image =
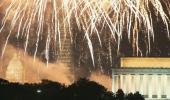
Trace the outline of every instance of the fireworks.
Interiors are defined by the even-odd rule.
[[[164,9],[169,9],[170,3],[166,3],[170,1],[162,0],[163,1],[157,0],[3,0],[0,2],[0,6],[2,6],[4,2],[8,2],[8,6],[5,7],[5,14],[2,21],[1,20],[0,32],[2,35],[2,31],[7,27],[7,20],[10,24],[10,28],[2,53],[3,56],[10,37],[14,30],[18,30],[15,33],[16,37],[22,36],[22,37],[26,38],[25,45],[25,52],[27,51],[27,47],[29,43],[31,35],[36,35],[36,48],[34,54],[36,58],[37,50],[39,46],[38,44],[43,35],[47,36],[46,37],[46,51],[45,55],[48,62],[49,56],[49,47],[51,43],[57,44],[61,50],[62,44],[65,38],[61,38],[61,36],[69,36],[72,43],[73,34],[72,30],[75,26],[71,23],[74,20],[78,29],[82,30],[85,35],[84,37],[86,38],[90,52],[93,63],[94,65],[94,57],[93,44],[91,38],[92,34],[96,35],[102,48],[102,41],[101,36],[105,26],[110,30],[105,30],[111,35],[110,39],[114,39],[117,43],[118,47],[117,51],[119,51],[120,42],[125,31],[126,32],[129,40],[137,52],[137,56],[141,51],[139,45],[139,32],[141,29],[144,30],[144,34],[148,38],[146,39],[148,47],[147,50],[150,51],[150,47],[151,41],[154,41],[154,35],[152,13],[153,13],[161,18],[167,29],[167,33],[169,37],[169,19],[167,14]],[[162,6],[162,2],[166,4],[166,8]],[[32,29],[35,32],[31,32]],[[153,11],[150,10],[153,9]]]

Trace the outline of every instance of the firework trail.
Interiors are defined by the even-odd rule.
[[[163,9],[169,9],[170,5],[169,1],[165,0],[159,1],[161,0],[4,0],[0,2],[0,6],[2,6],[4,2],[8,2],[8,6],[5,7],[5,14],[2,21],[1,20],[0,32],[2,35],[2,31],[7,27],[7,22],[10,21],[10,28],[2,53],[2,57],[4,53],[10,37],[13,33],[13,29],[18,31],[14,34],[18,37],[22,36],[22,37],[26,38],[25,45],[25,51],[26,53],[30,39],[32,35],[36,35],[36,45],[35,43],[36,48],[34,54],[34,58],[36,57],[37,51],[39,47],[38,43],[44,34],[47,38],[46,39],[46,58],[48,64],[49,54],[49,47],[51,43],[58,44],[60,49],[62,48],[62,43],[65,38],[61,38],[61,36],[69,36],[72,42],[73,33],[72,30],[75,26],[72,24],[73,18],[77,27],[84,32],[84,36],[87,41],[93,63],[93,65],[95,61],[93,51],[93,45],[91,38],[92,35],[96,35],[102,48],[102,41],[101,36],[105,26],[110,30],[107,30],[111,35],[110,39],[114,39],[117,43],[118,47],[117,51],[119,51],[120,42],[125,31],[127,32],[129,41],[137,52],[137,55],[141,54],[141,51],[139,47],[139,32],[142,28],[144,31],[144,33],[147,38],[148,52],[150,52],[151,41],[154,41],[154,35],[152,13],[160,17],[166,26],[167,30],[168,38],[169,36],[169,28],[168,30],[169,20],[168,16]],[[162,3],[166,3],[166,7],[163,8]],[[43,28],[47,28],[47,33]],[[151,12],[151,5],[153,10]],[[31,32],[32,29],[35,32]],[[109,57],[112,59],[112,56]],[[64,32],[61,31],[64,30]]]

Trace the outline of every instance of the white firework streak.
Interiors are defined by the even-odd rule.
[[[109,39],[113,39],[117,42],[118,48],[119,53],[119,48],[123,33],[125,29],[128,35],[129,43],[132,39],[133,41],[132,45],[137,52],[137,55],[142,55],[138,42],[140,37],[139,36],[139,31],[141,27],[144,27],[145,32],[147,37],[148,45],[148,52],[150,52],[151,41],[154,41],[154,34],[151,12],[149,5],[152,5],[155,11],[153,13],[160,16],[167,28],[167,33],[169,37],[168,23],[169,25],[169,19],[165,13],[164,9],[160,1],[161,0],[3,0],[0,4],[1,7],[4,2],[10,2],[7,7],[5,7],[6,11],[3,19],[1,23],[0,34],[5,28],[8,20],[10,20],[11,25],[2,53],[2,57],[4,53],[10,37],[13,31],[17,26],[18,31],[16,35],[17,37],[21,36],[26,37],[25,48],[25,52],[27,51],[27,47],[29,43],[30,35],[32,34],[36,34],[37,38],[35,46],[36,48],[34,54],[35,59],[39,45],[40,38],[45,34],[47,36],[46,45],[46,59],[49,59],[49,46],[51,42],[58,43],[61,50],[62,44],[63,39],[61,38],[61,34],[64,34],[65,38],[68,34],[73,42],[72,37],[73,35],[72,30],[74,27],[71,22],[73,17],[75,19],[78,29],[83,29],[85,37],[87,40],[88,45],[93,63],[94,64],[93,44],[91,38],[92,34],[97,35],[100,45],[102,48],[101,31],[104,27],[108,27],[108,31],[113,36]],[[30,33],[30,30],[33,26],[35,22],[37,22],[36,31],[35,33]],[[46,34],[44,31],[44,23],[49,23],[49,19],[51,20],[51,24],[47,24],[48,28],[48,32]],[[166,9],[170,9],[169,2],[167,5],[166,1],[161,1],[166,3]],[[51,15],[46,14],[46,12],[50,12]],[[100,30],[98,26],[103,26]],[[60,31],[64,28],[64,32]],[[51,7],[49,9],[48,3]],[[14,16],[11,18],[9,17]]]

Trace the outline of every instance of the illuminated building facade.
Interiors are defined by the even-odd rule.
[[[20,83],[24,82],[24,78],[22,77],[24,77],[23,73],[24,75],[23,70],[24,72],[22,64],[20,60],[16,54],[15,54],[9,63],[8,68],[7,66],[6,77],[5,75],[6,78],[5,79],[9,80],[11,82],[22,82]]]
[[[113,78],[112,87],[112,91],[115,92],[119,89],[121,89],[126,93],[134,92],[138,91],[142,94],[143,94],[145,98],[154,100],[157,99],[170,99],[170,59],[168,58],[122,58],[121,61],[121,67],[119,68],[113,69],[112,80]]]

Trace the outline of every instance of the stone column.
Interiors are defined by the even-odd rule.
[[[161,95],[162,91],[161,93],[161,86],[162,88],[161,83],[161,75],[158,75],[158,79],[157,77],[158,81],[157,94],[158,98],[161,98],[162,93]]]
[[[155,74],[153,75],[152,76],[152,95],[157,95],[157,90],[158,84],[157,86],[158,82],[157,79],[157,75]]]
[[[113,74],[112,77],[112,92],[115,93],[116,92],[115,87],[116,83],[115,85],[115,74]]]
[[[135,92],[138,91],[140,91],[140,83],[141,85],[140,80],[140,75],[136,74],[135,77]]]
[[[148,79],[147,81],[148,75],[143,75],[143,95],[148,95],[148,87],[147,89],[148,83]]]
[[[144,90],[143,92],[144,88],[144,75],[140,75],[140,87],[139,92],[144,95]]]
[[[115,77],[115,94],[119,88],[120,83],[118,82],[120,82],[119,79],[119,75],[115,75],[114,79]]]
[[[149,79],[148,83],[149,81],[148,85],[149,83],[149,87],[147,88],[149,88],[148,95],[149,93],[149,98],[152,98],[153,92],[153,75],[148,75]]]
[[[131,92],[134,93],[135,91],[135,75],[131,75]]]
[[[123,79],[123,75],[120,75],[120,89],[124,90],[123,89],[124,82]]]
[[[161,75],[161,95],[166,95],[166,75]]]
[[[168,80],[168,79],[167,75],[164,75],[165,78],[164,81],[165,79],[164,86],[166,98],[168,95],[168,85],[170,84],[167,84]]]
[[[124,75],[124,76],[123,80],[124,78],[123,88],[124,92],[127,93],[127,89],[128,77],[127,76],[129,75]]]
[[[170,75],[167,75],[167,98],[170,99]]]
[[[129,74],[129,75],[127,76],[128,80],[127,84],[128,83],[127,91],[128,93],[133,91],[131,91],[132,89],[132,75]]]

